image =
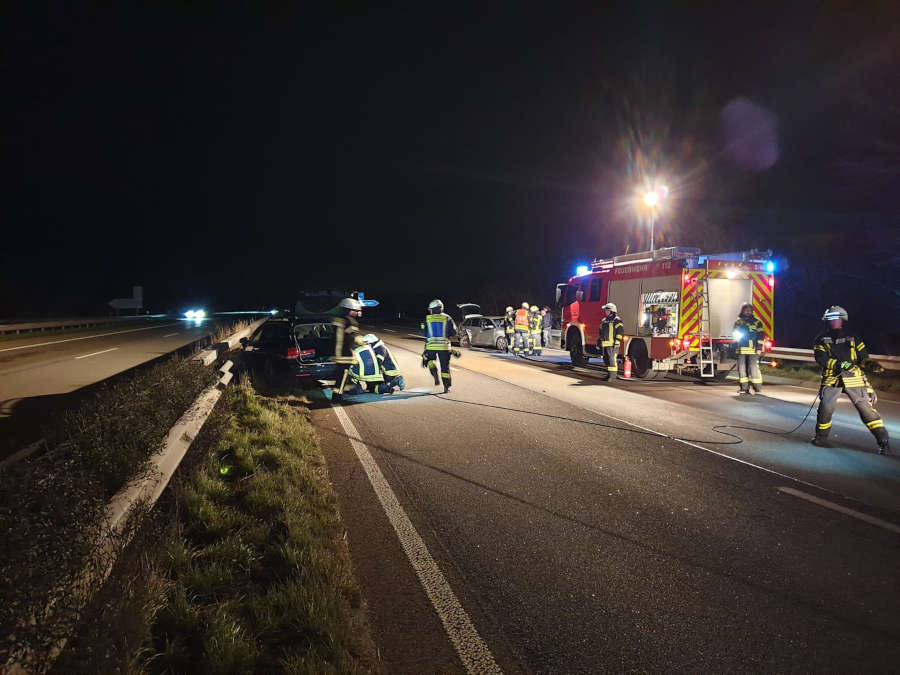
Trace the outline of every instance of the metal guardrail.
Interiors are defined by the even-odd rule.
[[[0,324],[0,335],[30,333],[57,330],[88,328],[102,326],[115,325],[125,322],[146,319],[160,318],[165,315],[140,315],[124,317],[102,317],[61,320],[37,321],[33,322]]]
[[[774,348],[765,355],[777,357],[787,360],[810,362],[815,362],[814,354],[812,349],[807,349],[780,347],[772,347]],[[887,370],[900,370],[900,356],[888,355],[869,355],[870,359],[878,362],[881,366]]]

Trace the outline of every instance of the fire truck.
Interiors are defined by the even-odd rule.
[[[752,302],[755,316],[762,320],[765,330],[764,350],[771,350],[774,340],[774,309],[775,262],[770,251],[755,250],[727,253],[705,254],[696,248],[669,247],[655,250],[594,260],[590,267],[580,267],[570,281],[556,285],[557,304],[562,306],[562,348],[568,351],[573,365],[585,367],[590,356],[601,354],[597,345],[605,304],[614,303],[626,330],[619,354],[629,362],[634,377],[650,379],[672,372],[712,379],[719,373],[723,374],[733,352],[733,325],[743,303]]]

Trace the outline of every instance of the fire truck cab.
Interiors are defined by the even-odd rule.
[[[600,355],[597,345],[600,327],[605,315],[602,305],[614,302],[626,330],[619,354],[631,361],[633,374],[640,378],[651,378],[671,371],[706,378],[714,377],[728,357],[734,341],[731,329],[743,303],[752,302],[755,316],[762,321],[766,332],[765,349],[770,350],[774,340],[774,264],[771,251],[756,250],[728,253],[704,254],[697,248],[670,247],[656,250],[594,260],[590,268],[557,286],[557,303],[562,309],[562,348],[568,351],[574,365],[585,366],[590,355]]]

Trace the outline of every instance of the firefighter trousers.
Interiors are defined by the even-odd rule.
[[[865,387],[854,387],[822,386],[819,393],[820,399],[817,415],[816,432],[816,437],[822,439],[828,437],[832,424],[832,417],[838,398],[842,392],[846,394],[857,410],[861,419],[879,443],[888,441],[888,434],[881,416],[872,406],[867,391]]]
[[[617,377],[617,369],[618,347],[613,346],[602,347],[602,352],[605,366],[610,379],[613,379]]]
[[[514,346],[514,331],[507,330],[505,333],[506,337],[506,353],[510,353],[513,352]]]
[[[759,355],[755,354],[738,354],[737,358],[740,392],[749,392],[751,385],[756,392],[760,392],[763,381],[759,366]]]
[[[426,365],[434,378],[435,385],[443,383],[445,388],[449,388],[451,384],[450,363],[451,354],[449,350],[425,350]]]
[[[526,330],[517,330],[514,331],[515,341],[513,350],[515,354],[520,354],[528,353],[528,348],[530,340],[530,333]]]
[[[536,355],[541,355],[542,351],[541,337],[541,333],[539,332],[532,331],[530,335],[531,341],[531,351]]]

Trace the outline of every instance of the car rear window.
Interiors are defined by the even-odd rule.
[[[317,357],[333,356],[335,335],[335,327],[330,323],[313,323],[309,324],[299,324],[294,326],[294,333],[301,351],[311,350],[315,350]]]
[[[288,338],[289,332],[289,324],[286,322],[279,322],[275,323],[266,323],[253,335],[250,341],[253,344],[282,341]]]

